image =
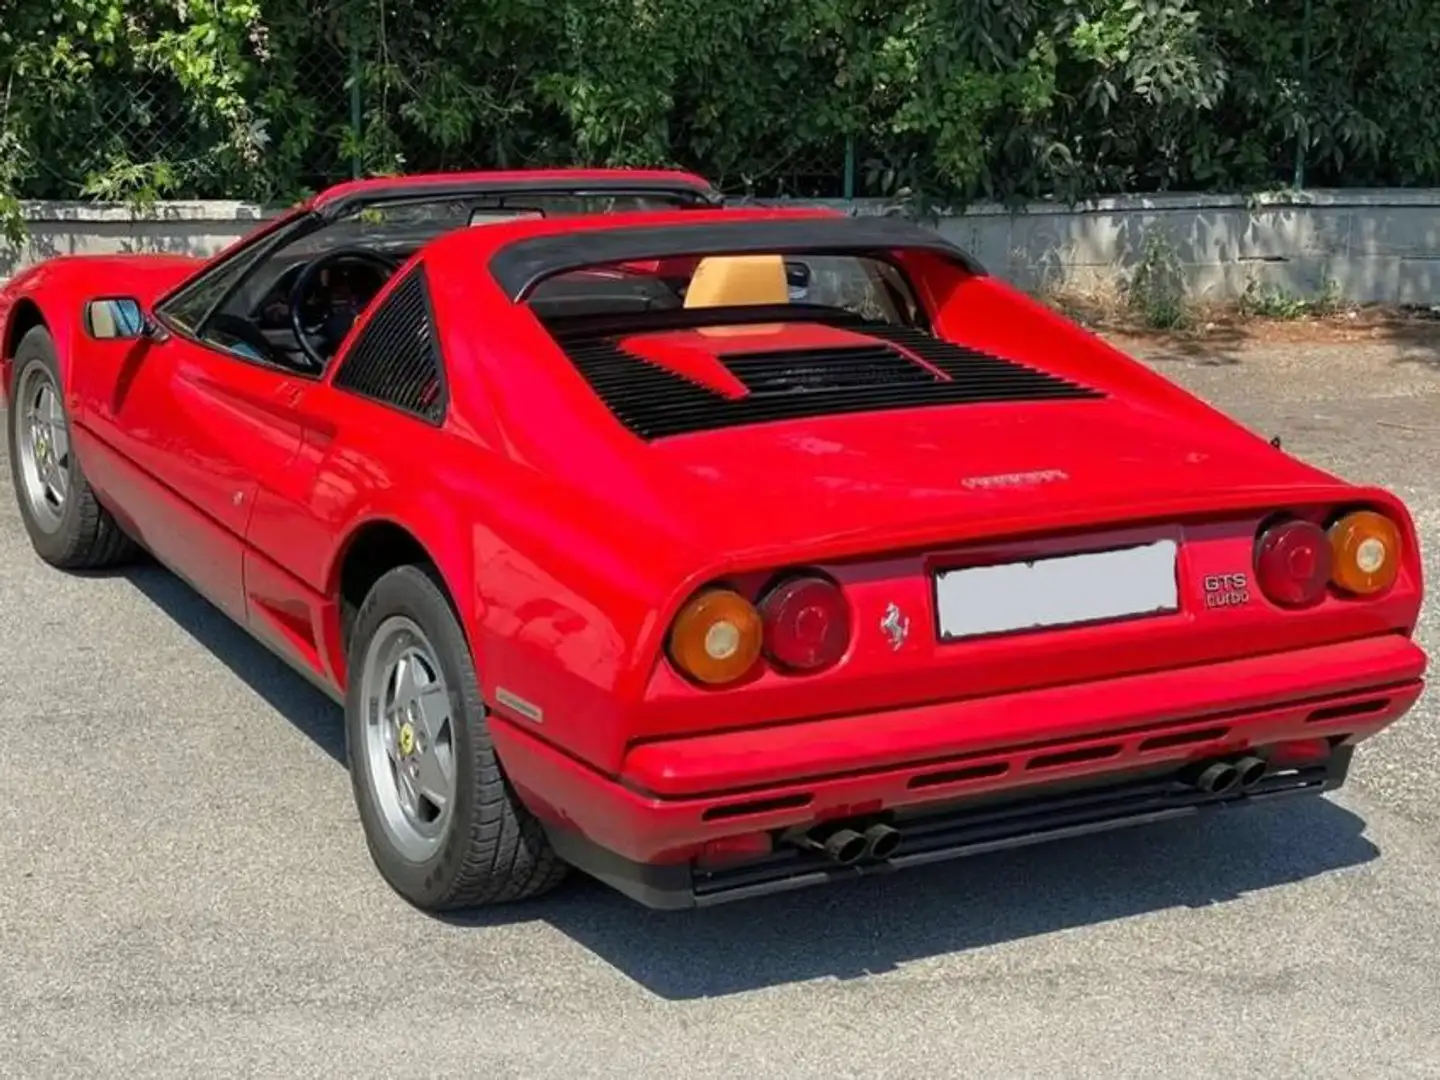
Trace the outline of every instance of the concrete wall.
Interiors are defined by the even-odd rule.
[[[1025,287],[1063,287],[1104,292],[1122,284],[1143,254],[1146,236],[1163,237],[1181,269],[1191,297],[1202,300],[1234,299],[1252,282],[1299,296],[1315,295],[1330,286],[1348,301],[1440,305],[1440,189],[1289,192],[1255,198],[1185,194],[1108,198],[1074,206],[1036,203],[1018,212],[984,204],[938,218],[935,227],[974,253],[990,270]],[[33,203],[24,207],[31,235],[20,252],[0,245],[0,278],[28,263],[60,254],[120,252],[171,252],[208,256],[254,227],[268,213],[255,205],[233,202],[176,202],[138,214],[122,207],[75,203]],[[863,214],[895,213],[897,208],[882,202],[830,203]]]

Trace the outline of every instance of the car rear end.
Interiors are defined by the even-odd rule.
[[[1112,507],[1108,525],[953,544],[939,542],[888,554],[759,567],[713,576],[673,612],[644,700],[634,709],[618,778],[610,779],[542,744],[505,735],[502,750],[517,782],[545,792],[554,822],[561,854],[646,903],[669,908],[712,903],[998,848],[1335,788],[1345,781],[1354,747],[1406,713],[1419,697],[1427,659],[1412,639],[1423,587],[1415,533],[1402,506],[1382,492],[1335,486],[1326,499],[1154,520],[1146,506]]]
[[[769,275],[760,304],[656,312],[660,290],[630,311],[583,313],[572,295],[544,322],[557,356],[592,393],[586,413],[605,452],[546,460],[544,432],[524,447],[524,458],[581,475],[589,458],[629,462],[624,486],[658,531],[716,559],[677,589],[637,654],[647,673],[609,756],[598,761],[502,719],[494,729],[507,772],[567,860],[653,907],[699,906],[1021,844],[1331,789],[1344,782],[1355,746],[1404,714],[1420,695],[1427,658],[1412,640],[1423,588],[1416,534],[1406,508],[1388,492],[1346,484],[1298,462],[1115,355],[1075,337],[1006,342],[996,330],[981,349],[908,322],[889,271],[871,271],[881,315],[777,298],[793,267],[727,265],[737,295]],[[1023,307],[993,287],[974,306],[993,327],[1025,324]],[[918,289],[949,312],[969,280],[961,274]],[[606,238],[608,257],[677,254],[665,235],[632,252]],[[550,252],[538,246],[521,268],[529,281]],[[556,267],[580,263],[571,245],[553,253]],[[744,250],[741,226],[714,244]]]

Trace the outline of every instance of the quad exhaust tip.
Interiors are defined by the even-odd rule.
[[[852,829],[842,828],[829,835],[823,843],[823,849],[826,855],[839,864],[848,866],[858,861],[865,856],[868,846],[866,837]]]
[[[1228,793],[1238,786],[1241,773],[1229,762],[1214,762],[1204,768],[1195,778],[1194,787],[1207,794],[1220,795]]]
[[[1266,760],[1254,755],[1246,755],[1235,761],[1214,761],[1200,766],[1190,775],[1189,782],[1200,791],[1213,795],[1222,795],[1237,791],[1248,792],[1261,782],[1268,773],[1269,766]]]
[[[890,858],[898,848],[902,837],[900,831],[886,824],[875,824],[865,831],[866,855],[869,859],[882,860]]]
[[[840,866],[851,866],[861,861],[883,862],[893,857],[902,842],[902,832],[890,825],[876,822],[862,832],[854,828],[841,827],[826,831],[815,830],[794,832],[784,838],[795,847],[818,852]],[[1259,756],[1248,754],[1235,760],[1216,760],[1196,765],[1185,773],[1186,781],[1205,794],[1217,796],[1250,791],[1264,779],[1269,770],[1269,763]]]
[[[1251,755],[1240,759],[1235,765],[1237,776],[1237,786],[1244,791],[1248,791],[1257,785],[1264,778],[1268,771],[1268,761],[1259,757]]]
[[[900,831],[886,824],[873,824],[862,833],[853,828],[843,827],[827,832],[803,832],[786,837],[790,843],[803,849],[819,852],[838,865],[851,866],[863,860],[883,861],[891,857],[898,848],[902,838]]]

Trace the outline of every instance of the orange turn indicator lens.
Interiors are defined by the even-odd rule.
[[[762,620],[753,605],[737,593],[723,589],[711,589],[692,599],[679,613],[671,630],[670,651],[673,661],[682,672],[703,683],[715,685],[734,681],[748,672],[760,655],[762,636]]]
[[[1358,511],[1346,515],[1334,523],[1328,530],[1333,556],[1332,580],[1337,587],[1356,595],[1371,595],[1387,589],[1398,576],[1401,544],[1399,531],[1395,524],[1381,514],[1371,511]]]

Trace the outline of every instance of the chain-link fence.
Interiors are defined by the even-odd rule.
[[[285,203],[354,176],[377,173],[597,163],[606,153],[586,155],[558,109],[537,100],[535,89],[499,77],[458,84],[454,66],[396,63],[386,40],[365,36],[371,28],[355,24],[353,0],[302,0],[301,17],[267,25],[264,39],[248,43],[261,62],[246,65],[244,82],[224,91],[196,91],[158,59],[118,53],[97,64],[84,81],[29,86],[0,100],[11,133],[17,131],[23,154],[0,172],[0,192],[37,200],[91,197],[128,202],[168,198],[233,198]],[[690,168],[713,177],[725,190],[767,197],[840,198],[857,192],[844,138],[822,138],[758,155],[729,170],[682,150],[674,160],[628,161]],[[0,92],[4,92],[6,57],[0,49]]]
[[[917,202],[987,198],[1082,198],[1106,192],[1429,183],[1440,169],[1440,118],[1405,103],[1433,96],[1434,66],[1416,62],[1423,33],[1402,20],[1375,19],[1358,27],[1341,0],[1305,0],[1302,6],[1147,5],[1143,19],[1117,0],[1096,5],[1110,17],[1081,33],[1065,0],[1044,0],[1022,19],[1012,5],[990,5],[959,28],[929,0],[895,0],[894,11],[855,0],[847,4],[738,5],[761,33],[725,5],[630,3],[520,4],[470,0],[268,0],[264,5],[141,1],[107,8],[126,28],[99,33],[89,6],[12,0],[0,25],[0,228],[16,218],[15,198],[234,198],[283,204],[349,177],[379,173],[590,164],[676,165],[705,174],[728,194],[835,199],[903,195]]]

